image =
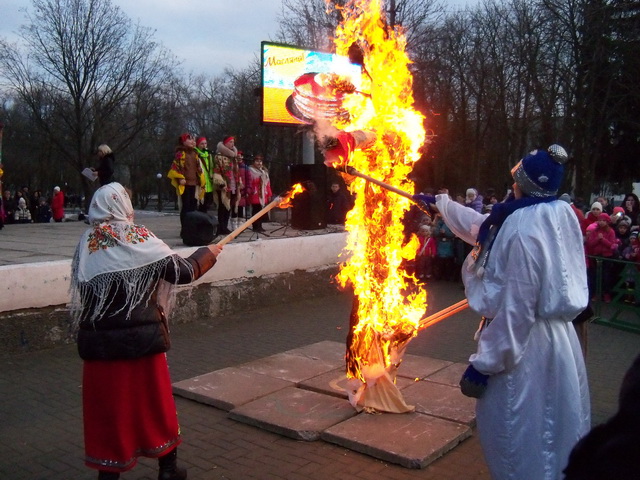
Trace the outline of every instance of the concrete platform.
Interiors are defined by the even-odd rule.
[[[448,385],[455,387],[459,387],[459,383],[462,376],[464,372],[468,366],[468,363],[453,363],[448,366],[427,377],[430,381],[443,384]]]
[[[250,403],[234,409],[229,413],[229,418],[298,440],[311,441],[318,440],[322,432],[330,427],[358,414],[348,402],[334,397],[293,387],[289,387]]]
[[[471,434],[470,428],[475,422],[474,400],[463,396],[456,386],[430,381],[431,376],[441,378],[441,382],[448,382],[463,364],[414,355],[406,355],[398,371],[396,383],[403,393],[408,404],[416,406],[416,413],[371,415],[364,413],[358,414],[347,399],[350,386],[344,370],[344,343],[324,341],[287,351],[243,364],[208,373],[174,384],[174,394],[228,411],[231,419],[297,440],[312,441],[320,439],[390,462],[410,468],[422,468],[446,453]]]
[[[432,358],[424,356],[420,356],[413,354],[405,354],[399,367],[396,372],[396,376],[412,379],[423,379],[451,365],[452,362]]]
[[[229,367],[175,383],[173,385],[173,394],[205,404],[213,406],[222,410],[229,411],[235,408],[282,389],[294,385],[292,382],[256,373],[248,370],[235,367]]]
[[[334,349],[326,345],[314,345],[309,347],[305,347],[277,354],[240,365],[238,367],[252,372],[277,378],[291,382],[298,383],[335,369],[345,362],[343,360],[336,357]],[[323,342],[327,344],[338,342]]]
[[[277,354],[233,367],[229,367],[172,384],[174,394],[228,411],[290,386],[295,386],[298,382],[306,380],[327,372],[336,370],[336,366],[344,363],[344,344],[338,342],[324,341]]]
[[[298,348],[289,350],[283,353],[298,355],[321,361],[325,363],[334,364],[344,366],[345,362],[346,347],[344,342],[326,341],[323,341],[308,345]]]
[[[427,379],[416,382],[401,391],[407,404],[414,405],[416,412],[422,413],[467,425],[471,427],[475,426],[475,408],[476,400],[465,396],[461,393],[459,387],[435,383]]]
[[[468,426],[415,412],[403,414],[383,414],[377,415],[361,414],[349,420],[340,423],[324,431],[321,436],[323,440],[363,453],[388,462],[399,464],[407,468],[423,468],[449,451],[472,434]]]

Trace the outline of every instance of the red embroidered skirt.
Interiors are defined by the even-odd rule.
[[[85,361],[83,373],[83,407],[85,447],[85,464],[92,468],[116,472],[126,471],[134,467],[139,456],[158,457],[170,451],[180,443],[180,433],[167,363],[166,355],[162,353],[131,360],[99,361]]]

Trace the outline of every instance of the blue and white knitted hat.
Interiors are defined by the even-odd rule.
[[[562,182],[564,171],[564,163],[568,160],[568,155],[564,148],[555,144],[549,147],[547,151],[541,150],[535,150],[531,152],[520,161],[511,171],[513,178],[524,194],[528,196],[541,198],[557,195],[558,190]]]

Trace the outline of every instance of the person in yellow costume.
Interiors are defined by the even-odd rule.
[[[189,212],[196,211],[198,207],[198,203],[203,201],[205,190],[205,177],[201,166],[200,159],[196,151],[196,141],[193,135],[185,133],[179,137],[175,152],[175,156],[167,176],[171,181],[172,186],[176,189],[180,208],[180,213],[181,225],[183,228],[185,215]]]

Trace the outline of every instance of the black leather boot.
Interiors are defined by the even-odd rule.
[[[111,472],[100,470],[98,474],[98,480],[118,480],[120,477],[120,473],[116,472]]]
[[[159,465],[159,469],[158,480],[185,480],[187,477],[187,473],[186,469],[177,466],[177,447],[166,455],[159,457],[158,461]]]

